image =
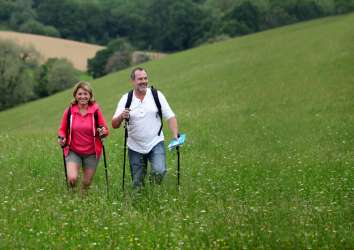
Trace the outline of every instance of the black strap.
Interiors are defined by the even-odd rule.
[[[151,90],[155,103],[156,106],[158,110],[158,114],[160,118],[161,124],[160,128],[158,132],[158,135],[160,135],[163,127],[162,111],[160,102],[158,96],[158,91],[152,86],[151,85]],[[132,100],[133,94],[133,90],[130,90],[128,93],[127,100],[125,106],[126,109],[130,107]]]
[[[67,123],[66,136],[66,140],[68,140],[68,138],[70,131],[70,127],[71,123],[70,125],[71,111],[71,106],[68,107],[67,118]]]
[[[162,112],[161,106],[158,96],[158,91],[152,86],[151,85],[151,89],[154,100],[158,110],[158,114],[160,118],[161,124],[158,134],[159,135],[160,135],[163,127]]]
[[[125,107],[125,109],[129,108],[131,104],[133,95],[133,90],[130,90],[128,94],[127,101]]]
[[[67,139],[69,135],[70,131],[70,127],[71,123],[70,125],[71,113],[71,106],[69,106],[67,114],[67,123],[66,138]],[[97,109],[94,113],[95,125],[96,129],[99,125],[98,122],[98,112]]]
[[[99,127],[98,120],[98,114],[97,109],[94,113],[95,125],[96,129],[97,128]]]

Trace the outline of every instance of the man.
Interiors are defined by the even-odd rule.
[[[144,184],[144,180],[147,170],[147,162],[150,161],[151,167],[152,180],[156,183],[160,184],[164,175],[166,174],[166,155],[164,145],[164,136],[161,127],[162,118],[167,120],[170,129],[174,138],[178,140],[178,129],[176,117],[163,94],[159,91],[157,91],[158,98],[161,105],[162,117],[159,116],[158,111],[153,95],[152,89],[148,87],[148,76],[145,69],[139,67],[133,69],[131,73],[131,79],[133,86],[133,92],[130,107],[125,109],[128,98],[128,93],[122,96],[119,102],[115,113],[112,119],[112,128],[119,128],[124,119],[128,122],[128,138],[127,142],[131,173],[134,187],[140,187]]]

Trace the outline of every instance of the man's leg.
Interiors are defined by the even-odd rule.
[[[166,168],[166,155],[164,146],[164,142],[163,141],[159,143],[149,152],[148,157],[151,163],[151,169],[152,179],[154,183],[161,184],[163,178],[167,171]]]
[[[131,175],[133,184],[133,188],[140,187],[144,184],[144,179],[146,174],[147,158],[142,154],[134,151],[128,148],[128,154],[130,165]]]

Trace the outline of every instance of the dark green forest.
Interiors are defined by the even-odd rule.
[[[136,49],[170,52],[183,50],[197,46],[203,43],[251,33],[271,28],[325,16],[347,13],[354,11],[354,0],[217,0],[119,0],[0,0],[0,28],[3,29],[58,37],[97,44],[106,45],[113,39],[123,38]]]

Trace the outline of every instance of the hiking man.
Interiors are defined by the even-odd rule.
[[[133,183],[133,187],[138,188],[144,185],[144,181],[147,171],[147,162],[149,161],[151,165],[151,178],[154,183],[160,184],[166,172],[166,155],[164,145],[164,136],[162,130],[162,118],[167,119],[169,127],[174,138],[178,140],[178,129],[176,117],[163,94],[155,89],[148,87],[148,76],[145,69],[139,67],[133,69],[130,76],[133,86],[133,90],[123,95],[118,104],[114,115],[112,119],[112,128],[119,128],[124,119],[127,123],[128,133],[128,138],[127,142],[128,148],[128,154],[132,179]]]

